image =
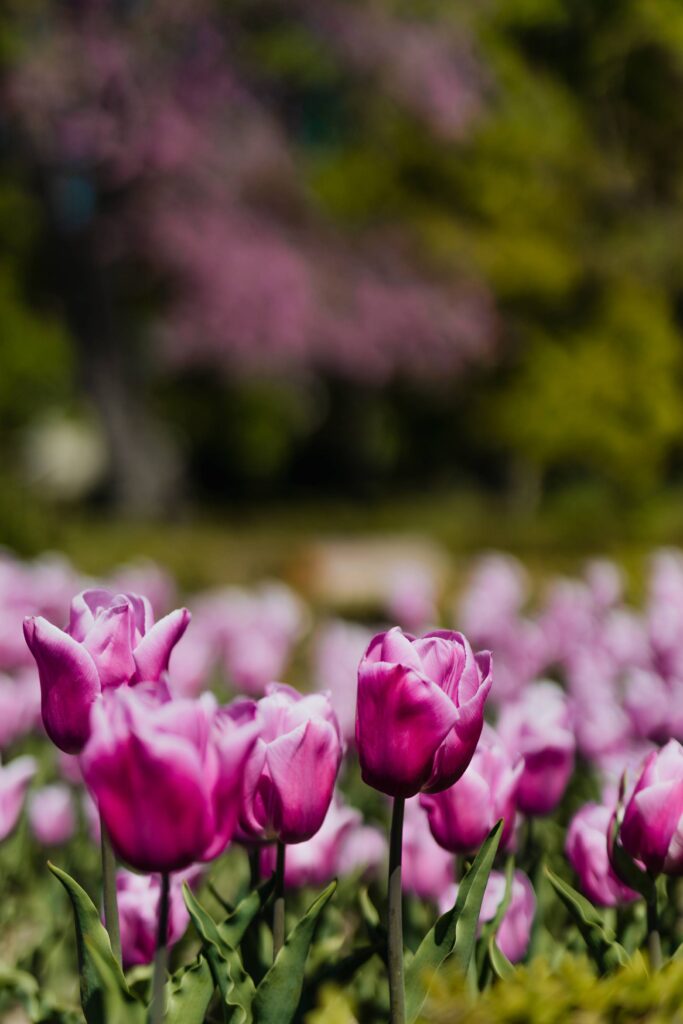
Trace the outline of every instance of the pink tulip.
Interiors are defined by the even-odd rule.
[[[175,871],[199,860],[208,860],[220,854],[233,834],[242,794],[244,767],[256,739],[256,729],[245,713],[240,723],[234,721],[228,708],[217,711],[212,697],[161,703],[140,689],[122,687],[107,693],[92,711],[92,732],[81,758],[82,772],[109,832],[114,847],[123,860],[142,871]]]
[[[499,735],[511,754],[523,754],[524,767],[517,795],[519,809],[528,814],[537,815],[550,813],[561,800],[573,770],[575,745],[568,702],[562,690],[552,682],[543,681],[529,686],[520,700],[503,708],[497,726]]]
[[[343,751],[339,727],[328,697],[322,694],[302,695],[290,687],[273,683],[259,702],[241,701],[233,705],[236,718],[243,713],[255,713],[259,736],[248,762],[245,775],[245,796],[240,821],[241,834],[249,840],[277,840],[289,844],[307,841],[320,829],[330,805]]]
[[[0,841],[4,840],[12,831],[16,825],[20,816],[28,786],[37,769],[36,761],[31,756],[21,756],[8,763],[0,768]]]
[[[24,636],[38,666],[42,696],[42,716],[47,733],[56,745],[68,753],[80,753],[88,738],[91,707],[105,689],[147,681],[159,681],[167,668],[171,651],[186,629],[190,618],[187,609],[178,609],[155,624],[149,603],[145,598],[134,595],[115,595],[103,590],[85,590],[72,600],[69,627],[64,632],[41,617],[24,620]]]
[[[436,843],[430,831],[426,815],[420,807],[417,799],[406,800],[403,834],[402,863],[402,885],[404,890],[413,893],[422,899],[437,903],[453,885],[455,864],[453,856]]]
[[[308,841],[292,845],[287,852],[285,863],[285,884],[290,887],[317,886],[325,884],[339,873],[339,858],[347,838],[360,824],[362,818],[359,812],[343,804],[338,800],[333,800],[323,823],[317,833]],[[275,870],[276,862],[275,845],[271,844],[263,849],[261,856],[262,872],[269,875]]]
[[[30,797],[28,803],[28,817],[32,832],[40,843],[47,846],[56,846],[67,842],[76,830],[76,815],[71,790],[63,784],[54,784],[35,791]]]
[[[567,833],[565,849],[568,858],[579,879],[581,889],[594,904],[606,907],[614,906],[628,902],[638,898],[638,894],[629,889],[618,877],[610,865],[607,847],[607,841],[611,818],[611,810],[606,806],[590,803],[580,809],[572,819]]]
[[[159,905],[161,887],[159,875],[140,875],[124,870],[118,870],[116,878],[116,884],[124,968],[151,963],[156,949]],[[189,915],[183,898],[182,885],[196,876],[196,870],[192,868],[187,871],[174,874],[170,878],[167,944],[170,948],[183,936],[189,921]]]
[[[627,852],[634,858],[643,862],[652,874],[664,873],[674,875],[683,874],[683,748],[677,740],[670,740],[664,747],[649,754],[643,764],[631,796],[626,805],[620,832],[620,840]]]
[[[522,756],[513,759],[490,727],[485,726],[479,743],[471,761],[463,775],[452,787],[437,794],[423,794],[420,798],[421,807],[427,812],[432,835],[443,848],[453,853],[469,853],[477,850],[497,821],[504,818],[504,830],[501,839],[501,848],[505,848],[512,838],[516,811],[516,795],[523,768]]]
[[[0,749],[4,749],[30,732],[40,718],[40,690],[37,679],[34,675],[35,671],[25,669],[15,678],[0,673]]]
[[[536,901],[533,888],[528,878],[523,872],[516,870],[513,876],[510,903],[499,926],[496,939],[499,948],[512,963],[518,962],[524,958],[529,944],[536,907]],[[484,895],[479,921],[479,933],[484,924],[494,918],[504,897],[506,884],[505,876],[500,872],[493,870],[490,875]],[[453,885],[439,902],[439,909],[443,914],[454,905],[457,895],[457,886]]]
[[[391,796],[406,797],[422,792],[437,792],[450,786],[463,774],[474,752],[482,729],[484,704],[491,686],[491,656],[487,653],[474,655],[465,637],[456,632],[438,631],[416,639],[394,628],[372,640],[359,666],[356,727],[356,740],[363,778],[366,783]]]

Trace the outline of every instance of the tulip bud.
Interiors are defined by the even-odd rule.
[[[119,857],[142,871],[170,872],[219,854],[232,836],[241,799],[245,763],[256,738],[256,729],[248,719],[237,724],[225,711],[218,713],[209,694],[197,701],[181,700],[161,704],[138,688],[121,687],[106,694],[93,710],[91,735],[81,758],[84,779],[98,806]]]
[[[153,962],[157,942],[159,903],[161,888],[159,875],[139,875],[122,869],[117,872],[116,885],[124,969]],[[197,869],[191,868],[186,871],[171,875],[170,880],[168,918],[167,946],[171,947],[183,936],[189,921],[189,915],[185,905],[182,889],[183,883],[196,877]]]
[[[276,839],[287,844],[305,842],[320,829],[330,804],[342,756],[342,745],[338,723],[328,697],[323,694],[302,695],[290,687],[272,684],[263,698],[256,703],[249,701],[236,702],[234,714],[239,717],[242,709],[254,709],[259,736],[246,767],[244,802],[239,822],[241,835],[246,839],[267,841]]]
[[[549,814],[561,800],[572,773],[574,765],[575,739],[570,720],[569,705],[563,692],[555,683],[544,681],[529,686],[521,699],[504,707],[497,725],[498,734],[511,753],[524,755],[524,767],[517,795],[519,809],[529,815]]]
[[[590,802],[580,809],[571,821],[567,834],[565,847],[567,856],[579,879],[581,889],[592,902],[600,906],[609,907],[625,903],[638,898],[638,894],[629,888],[618,878],[610,864],[607,846],[608,833],[612,813],[608,807]]]
[[[416,639],[394,628],[372,640],[359,666],[356,727],[356,739],[363,778],[366,783],[391,796],[408,797],[421,792],[438,792],[452,785],[463,773],[472,757],[482,729],[484,703],[491,685],[491,659],[488,653],[474,655],[464,635],[448,631],[438,631]]]
[[[62,784],[54,784],[35,791],[31,796],[28,803],[28,817],[32,832],[40,843],[47,846],[56,846],[69,841],[76,828],[76,818],[72,796],[69,787]]]
[[[500,843],[504,850],[512,838],[516,809],[516,795],[523,768],[521,755],[513,760],[492,729],[485,726],[480,741],[469,765],[462,776],[452,787],[437,794],[424,794],[420,796],[420,804],[427,813],[432,834],[439,845],[453,853],[468,853],[476,851],[499,819],[504,819],[504,828]]]
[[[42,716],[46,731],[55,744],[67,753],[80,753],[88,739],[91,708],[105,689],[130,684],[159,681],[166,670],[172,649],[187,628],[190,616],[186,609],[178,609],[155,624],[149,601],[134,594],[113,595],[106,590],[86,590],[72,600],[69,627],[64,632],[42,617],[24,619],[24,636],[38,667],[42,698]]]
[[[670,740],[664,747],[649,754],[643,764],[631,796],[626,806],[619,836],[624,849],[635,859],[643,862],[651,874],[683,874],[683,748],[677,740]]]

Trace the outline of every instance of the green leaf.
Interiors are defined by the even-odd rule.
[[[248,894],[218,927],[218,932],[223,942],[229,947],[234,949],[238,948],[247,929],[255,918],[267,905],[273,893],[275,885],[275,878],[274,876]]]
[[[427,997],[431,981],[445,959],[452,954],[463,974],[467,973],[474,946],[483,896],[500,840],[503,824],[502,820],[496,824],[483,844],[471,866],[460,883],[454,907],[438,919],[421,943],[405,972],[407,1020],[412,1024],[417,1018]]]
[[[208,961],[201,954],[195,961],[177,970],[166,984],[166,1012],[164,1020],[165,1024],[203,1024],[215,987],[215,983]]]
[[[274,962],[257,989],[253,1005],[254,1024],[288,1024],[293,1019],[301,998],[307,955],[320,914],[334,893],[337,884],[334,880],[316,899],[292,930]]]
[[[485,923],[481,929],[481,937],[478,944],[477,961],[478,989],[483,990],[489,982],[491,968],[497,975],[498,973],[491,957],[491,940],[495,943],[500,926],[510,904],[512,893],[512,888],[514,876],[514,855],[509,855],[506,861],[505,886],[503,896],[491,921]]]
[[[508,959],[497,944],[495,935],[493,933],[489,939],[487,948],[489,960],[492,968],[497,977],[502,980],[508,979],[513,975],[515,970],[514,966]]]
[[[91,972],[98,977],[103,1013],[103,1020],[108,1024],[145,1024],[147,1012],[144,1006],[120,984],[121,972],[113,969],[119,967],[113,956],[107,957],[102,954],[102,946],[92,934],[84,934],[83,943],[88,955]]]
[[[575,921],[592,957],[602,972],[616,968],[629,962],[628,954],[618,942],[612,930],[607,928],[600,914],[590,902],[547,867],[545,871],[547,878]]]
[[[386,962],[387,936],[386,928],[381,923],[379,914],[371,899],[367,888],[364,887],[360,890],[358,899],[362,918],[370,939],[379,954]]]
[[[81,1005],[87,1024],[110,1024],[105,1008],[105,978],[108,987],[117,986],[125,1000],[132,997],[120,966],[113,954],[108,934],[100,920],[99,913],[89,896],[77,882],[66,873],[49,862],[49,869],[66,889],[74,909],[80,982]]]

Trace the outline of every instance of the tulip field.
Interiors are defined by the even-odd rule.
[[[0,553],[0,1021],[105,1024],[368,1024],[664,1022],[683,1018],[683,551],[652,551],[637,588],[614,561],[594,558],[572,576],[532,579],[518,559],[496,552],[473,558],[456,586],[444,587],[425,572],[397,573],[384,605],[342,618],[278,579],[182,594],[170,574],[153,562],[119,567],[100,579],[88,578],[60,555],[25,561]]]

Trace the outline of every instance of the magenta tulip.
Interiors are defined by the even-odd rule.
[[[408,800],[405,805],[402,852],[402,886],[404,890],[413,893],[422,899],[438,902],[453,884],[455,875],[454,857],[436,843],[430,831],[426,815],[421,809],[417,800]]]
[[[116,877],[116,885],[124,969],[153,962],[157,942],[159,903],[161,888],[159,875],[140,875],[124,870],[118,870]],[[196,877],[196,870],[191,868],[186,871],[172,875],[170,881],[168,915],[167,947],[172,947],[183,935],[189,922],[189,915],[185,905],[182,889],[183,882],[189,882]]]
[[[573,770],[576,742],[571,724],[569,704],[562,690],[555,683],[543,681],[529,686],[520,700],[504,707],[497,725],[499,735],[511,753],[524,755],[524,767],[517,795],[519,809],[529,815],[549,814],[557,805],[563,796]]]
[[[188,609],[178,609],[155,624],[149,601],[136,595],[114,595],[104,590],[87,590],[73,598],[68,629],[63,631],[41,617],[24,620],[24,637],[38,667],[42,697],[42,716],[47,733],[56,745],[68,753],[80,753],[88,738],[91,707],[106,689],[128,684],[159,681],[167,668],[171,651],[186,629],[190,618]]]
[[[437,792],[451,786],[464,772],[472,757],[482,729],[484,704],[491,686],[491,659],[488,653],[474,655],[465,637],[457,632],[435,631],[420,639],[413,638],[396,627],[375,637],[371,642],[359,666],[356,727],[356,740],[364,782],[394,797],[408,797],[421,792]]]
[[[33,834],[40,843],[47,846],[56,846],[67,842],[76,831],[76,817],[73,799],[70,788],[62,784],[53,784],[32,792],[28,802],[28,819]]]
[[[311,886],[319,886],[325,884],[338,874],[339,856],[349,835],[359,826],[362,820],[361,813],[343,804],[338,799],[332,801],[324,821],[317,833],[308,841],[292,845],[287,854],[284,874],[285,884],[290,887]],[[271,844],[263,849],[261,856],[262,873],[271,874],[276,868],[276,848]]]
[[[632,857],[644,863],[651,874],[656,875],[662,872],[673,875],[683,874],[683,748],[677,740],[670,740],[664,747],[649,754],[643,764],[631,796],[626,806],[620,831],[620,839],[623,846]]]
[[[476,851],[499,819],[505,820],[500,848],[505,849],[512,838],[516,811],[516,795],[523,768],[522,756],[513,759],[491,728],[485,726],[479,743],[471,761],[463,775],[452,787],[439,793],[420,795],[420,804],[427,813],[432,834],[437,842],[445,849],[455,853],[468,853]]]
[[[285,844],[299,843],[310,839],[320,828],[330,805],[343,751],[339,726],[328,697],[323,694],[302,695],[290,687],[273,683],[259,702],[243,701],[235,703],[233,713],[238,721],[242,713],[255,714],[259,735],[248,762],[245,775],[245,797],[239,824],[242,836],[250,840],[269,841],[276,839]]]
[[[574,870],[578,876],[581,890],[595,904],[606,907],[616,906],[638,898],[638,894],[626,886],[615,873],[609,861],[607,841],[611,818],[611,810],[606,806],[590,803],[580,809],[572,819],[567,834],[565,847],[567,856]]]
[[[31,756],[21,756],[5,765],[0,767],[0,841],[4,840],[12,831],[18,822],[23,806],[28,786],[37,769],[36,761]]]
[[[92,712],[92,732],[81,758],[84,779],[98,806],[116,851],[122,859],[142,871],[170,872],[220,854],[232,836],[241,800],[245,765],[256,738],[256,727],[246,714],[236,723],[226,709],[216,711],[213,699],[207,695],[197,701],[183,700],[161,703],[140,689],[124,687],[108,692]]]

